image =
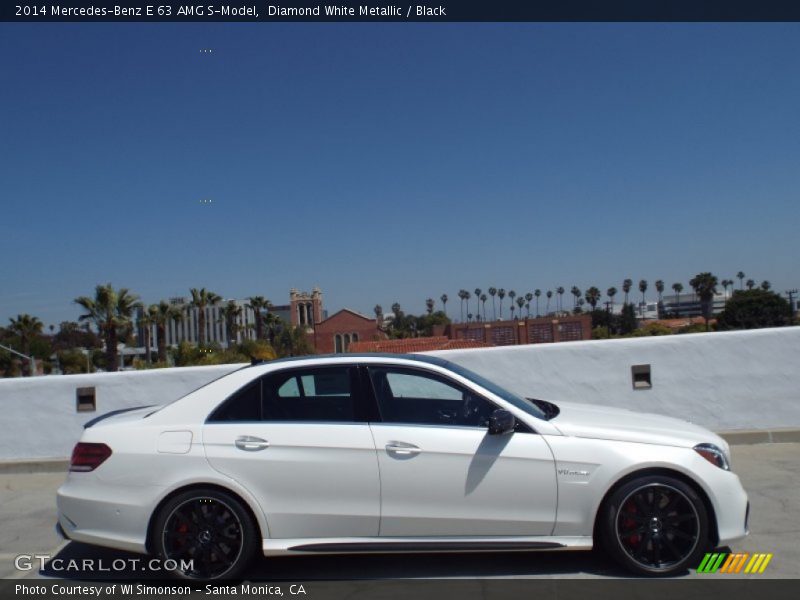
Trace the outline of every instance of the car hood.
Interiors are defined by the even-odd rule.
[[[700,443],[713,443],[728,453],[728,444],[715,433],[685,420],[648,413],[643,413],[611,407],[564,402],[560,402],[556,404],[560,410],[559,414],[550,421],[565,435],[579,437],[687,447],[692,447]]]

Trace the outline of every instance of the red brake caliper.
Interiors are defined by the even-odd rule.
[[[629,515],[636,514],[637,510],[634,501],[629,501],[624,508],[624,514]],[[623,523],[624,529],[633,529],[637,522],[630,516],[626,516]],[[628,537],[628,543],[632,546],[638,545],[642,537],[636,533]]]

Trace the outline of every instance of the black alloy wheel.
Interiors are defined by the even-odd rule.
[[[664,476],[651,476],[634,480],[622,486],[612,494],[604,508],[603,535],[606,546],[617,561],[630,570],[640,574],[653,576],[677,574],[695,566],[700,557],[708,548],[709,529],[707,512],[701,499],[695,490],[680,480]]]
[[[156,522],[154,532],[158,555],[164,562],[164,568],[172,569],[174,575],[184,578],[201,580],[228,579],[238,577],[253,557],[257,544],[255,533],[256,529],[249,514],[235,498],[215,490],[196,490],[181,494],[170,500],[162,509]]]

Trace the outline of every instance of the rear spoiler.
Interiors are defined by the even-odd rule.
[[[109,417],[128,412],[141,409],[150,407],[156,405],[143,405],[139,406],[115,410],[106,413],[88,421],[84,425],[84,429],[90,428],[97,423]]]

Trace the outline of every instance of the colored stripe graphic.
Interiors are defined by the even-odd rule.
[[[715,573],[720,567],[726,556],[726,553],[707,553],[697,569],[697,573]]]
[[[744,574],[760,574],[765,572],[767,566],[773,557],[773,553],[756,553],[751,555],[748,553],[706,553],[703,559],[697,569],[697,573],[720,573],[737,574],[741,572],[744,567]]]

